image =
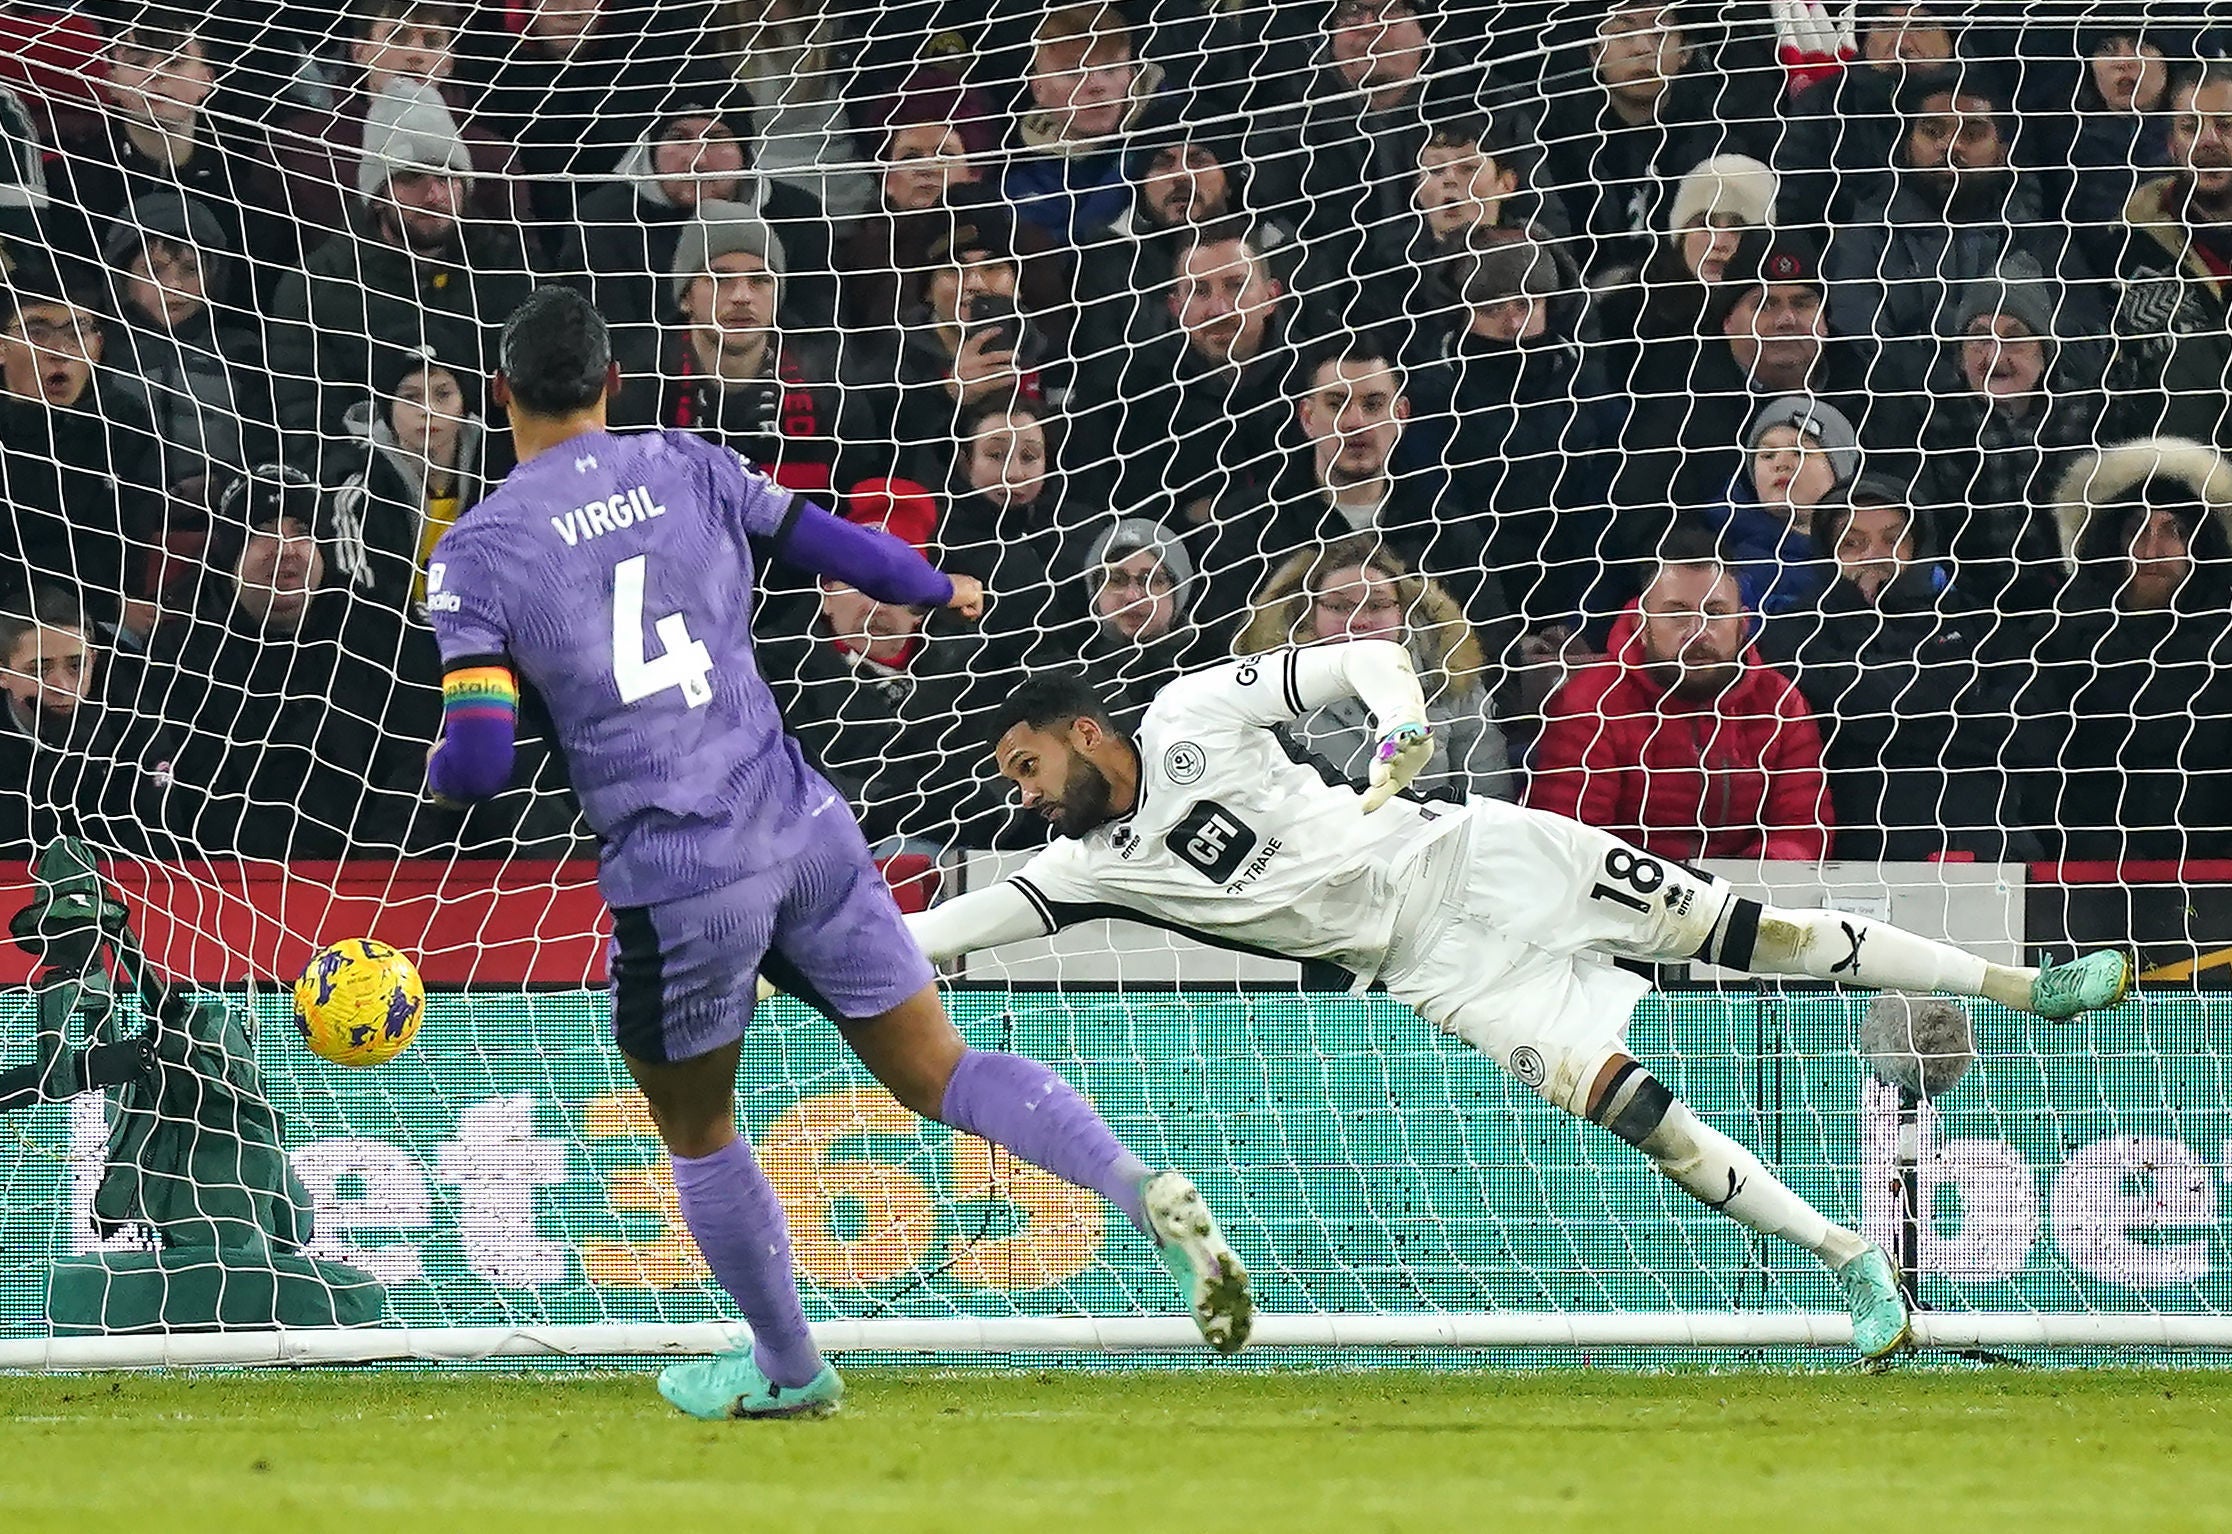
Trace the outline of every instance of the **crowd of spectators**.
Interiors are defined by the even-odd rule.
[[[568,853],[583,836],[530,697],[517,790],[467,814],[430,805],[420,789],[440,681],[424,613],[432,546],[510,467],[509,435],[486,393],[497,327],[539,281],[578,284],[611,319],[625,377],[614,425],[695,431],[736,448],[784,485],[986,582],[981,626],[896,609],[769,561],[756,625],[763,669],[800,744],[889,850],[1017,845],[1030,836],[985,768],[979,720],[1024,671],[1078,666],[1129,716],[1180,670],[1272,646],[1394,637],[1414,652],[1437,729],[1423,794],[1524,799],[1618,831],[1671,858],[2232,857],[2232,245],[2232,64],[2206,16],[2115,6],[2082,25],[2043,5],[1983,21],[1932,3],[1682,5],[1671,0],[1154,0],[971,4],[953,0],[350,0],[344,14],[267,0],[200,11],[96,8],[100,41],[74,66],[0,28],[0,683],[0,843],[17,848],[62,826],[139,856]],[[1333,777],[1360,778],[1375,729],[1361,705],[1330,705],[1286,730],[1292,753]]]

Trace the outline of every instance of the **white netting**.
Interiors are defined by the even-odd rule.
[[[812,500],[905,537],[994,594],[981,628],[895,611],[772,565],[756,623],[762,667],[807,754],[849,797],[905,901],[982,881],[1034,840],[985,762],[981,719],[1024,675],[1075,666],[1133,713],[1177,671],[1235,652],[1370,633],[1406,638],[1434,697],[1433,793],[1525,797],[1796,900],[1853,905],[2000,956],[2135,939],[2181,984],[2232,940],[2199,884],[2232,852],[2223,763],[2232,751],[2232,72],[2206,6],[1139,0],[1123,7],[890,3],[363,0],[349,7],[14,8],[0,26],[0,294],[0,609],[11,727],[0,739],[0,838],[25,853],[66,832],[113,859],[155,964],[212,986],[288,979],[313,943],[371,932],[420,954],[437,991],[419,1047],[378,1073],[341,1077],[297,1050],[269,989],[228,997],[318,1218],[312,1250],[379,1278],[388,1316],[419,1328],[685,1324],[719,1315],[604,1035],[590,842],[531,701],[516,787],[467,814],[424,801],[424,753],[442,714],[423,565],[435,539],[511,467],[487,384],[495,327],[540,281],[579,283],[612,320],[626,380],[614,421],[709,434]],[[1492,1311],[1556,1316],[1536,1340],[1711,1332],[1693,1317],[1835,1308],[1819,1272],[1669,1199],[1646,1168],[1380,1002],[1325,998],[1295,969],[1097,931],[969,970],[955,1010],[970,1035],[1059,1063],[1152,1158],[1197,1166],[1261,1265],[1273,1310],[1380,1318],[1383,1341]],[[1984,1083],[1920,1115],[1926,1296],[1986,1318],[1970,1340],[2125,1340],[2097,1318],[2221,1317],[2232,1298],[2213,1223],[2232,1102],[2207,1042],[2222,1014],[2186,998],[2056,1036],[1986,1018]],[[754,1040],[748,1114],[798,1220],[811,1301],[822,1318],[1118,1318],[1164,1307],[1155,1267],[1084,1202],[867,1094],[826,1028],[780,1008]],[[1650,1004],[1636,1034],[1675,1084],[1837,1215],[1892,1236],[1898,1104],[1862,1088],[1844,1000],[1741,991]],[[48,1269],[103,1242],[87,1211],[112,1136],[80,1054],[25,1004],[8,1015],[0,1104],[0,1336],[49,1336]],[[1336,705],[1295,724],[1293,749],[1360,777],[1370,719]],[[209,1304],[272,1307],[214,1260]],[[128,1287],[96,1264],[74,1304]]]

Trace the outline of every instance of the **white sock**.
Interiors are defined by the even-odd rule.
[[[1677,1098],[1643,1148],[1661,1172],[1701,1202],[1756,1231],[1785,1239],[1819,1256],[1833,1270],[1867,1250],[1867,1242],[1855,1232],[1833,1223],[1777,1178],[1753,1152],[1701,1120]]]
[[[1762,911],[1749,972],[1761,975],[1804,976],[1872,988],[1985,996],[1992,970],[2011,979],[2028,974],[1995,966],[1966,951],[1866,917],[1831,911],[1767,907]]]

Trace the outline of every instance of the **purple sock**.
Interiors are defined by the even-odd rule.
[[[740,1136],[724,1148],[704,1158],[670,1157],[684,1220],[717,1280],[743,1313],[752,1331],[756,1364],[771,1381],[786,1387],[802,1386],[813,1378],[822,1365],[798,1297],[785,1212],[745,1139]]]
[[[1096,1110],[1056,1073],[1041,1062],[1013,1054],[970,1050],[958,1061],[941,1103],[940,1121],[995,1144],[1077,1186],[1095,1191],[1122,1210],[1137,1229],[1147,1228],[1141,1188],[1150,1170],[1116,1138]]]

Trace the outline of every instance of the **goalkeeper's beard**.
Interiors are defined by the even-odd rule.
[[[1058,835],[1069,838],[1082,837],[1114,818],[1111,783],[1095,764],[1081,754],[1073,757],[1063,785],[1063,793],[1058,803],[1040,808],[1047,815]]]

